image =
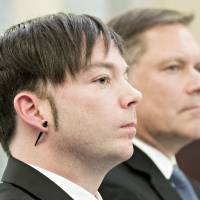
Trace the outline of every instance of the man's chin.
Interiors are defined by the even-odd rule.
[[[134,156],[134,148],[132,144],[130,146],[126,147],[125,147],[122,149],[121,150],[118,155],[117,157],[116,155],[116,164],[114,165],[117,165],[129,159],[133,156]]]

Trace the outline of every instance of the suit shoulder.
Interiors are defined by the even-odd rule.
[[[35,198],[33,197],[25,191],[24,190],[13,185],[8,183],[1,183],[0,186],[0,200],[25,200],[23,199],[30,200],[34,200]]]

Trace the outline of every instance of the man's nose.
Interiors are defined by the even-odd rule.
[[[189,80],[187,86],[186,90],[188,94],[190,94],[199,93],[200,95],[200,72],[196,70],[192,71],[194,72],[191,72]]]
[[[121,107],[125,109],[131,106],[135,106],[142,98],[142,93],[138,90],[132,86],[127,82],[126,84],[126,88],[125,86],[121,95],[120,101]]]

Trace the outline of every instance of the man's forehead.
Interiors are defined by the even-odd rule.
[[[176,24],[169,24],[159,25],[147,30],[144,35],[146,35],[145,36],[147,43],[151,43],[152,46],[154,42],[154,46],[155,45],[163,47],[160,44],[160,42],[165,43],[165,45],[169,45],[178,44],[178,42],[186,43],[189,42],[194,42],[195,40],[194,36],[190,29],[186,26],[182,24],[174,23]],[[189,41],[184,41],[187,39]],[[169,42],[170,41],[172,42]]]
[[[118,71],[118,70],[120,71],[127,72],[129,68],[129,67],[126,63],[123,65],[116,65],[116,63],[112,62],[95,62],[91,64],[87,66],[88,67],[84,70],[85,72],[88,71],[98,69],[108,69],[110,71]]]
[[[156,50],[154,51],[158,51],[158,50],[162,53],[167,50],[168,50],[172,53],[176,52],[180,54],[182,51],[183,55],[185,52],[186,54],[189,49],[191,50],[193,54],[199,54],[200,50],[199,46],[193,34],[190,29],[186,26],[181,24],[171,24],[167,25],[163,25],[157,26],[151,29],[147,30],[145,34],[146,52]]]

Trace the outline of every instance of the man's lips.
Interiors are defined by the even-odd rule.
[[[121,126],[119,127],[121,128],[136,128],[136,123],[132,122],[130,123],[125,124]]]
[[[136,123],[132,122],[131,123],[123,124],[121,127],[120,125],[121,130],[124,130],[122,131],[128,134],[128,138],[132,140],[135,136],[136,134]]]
[[[200,110],[200,105],[191,105],[193,106],[188,106],[183,109],[182,108],[182,112],[186,111],[199,110]]]

